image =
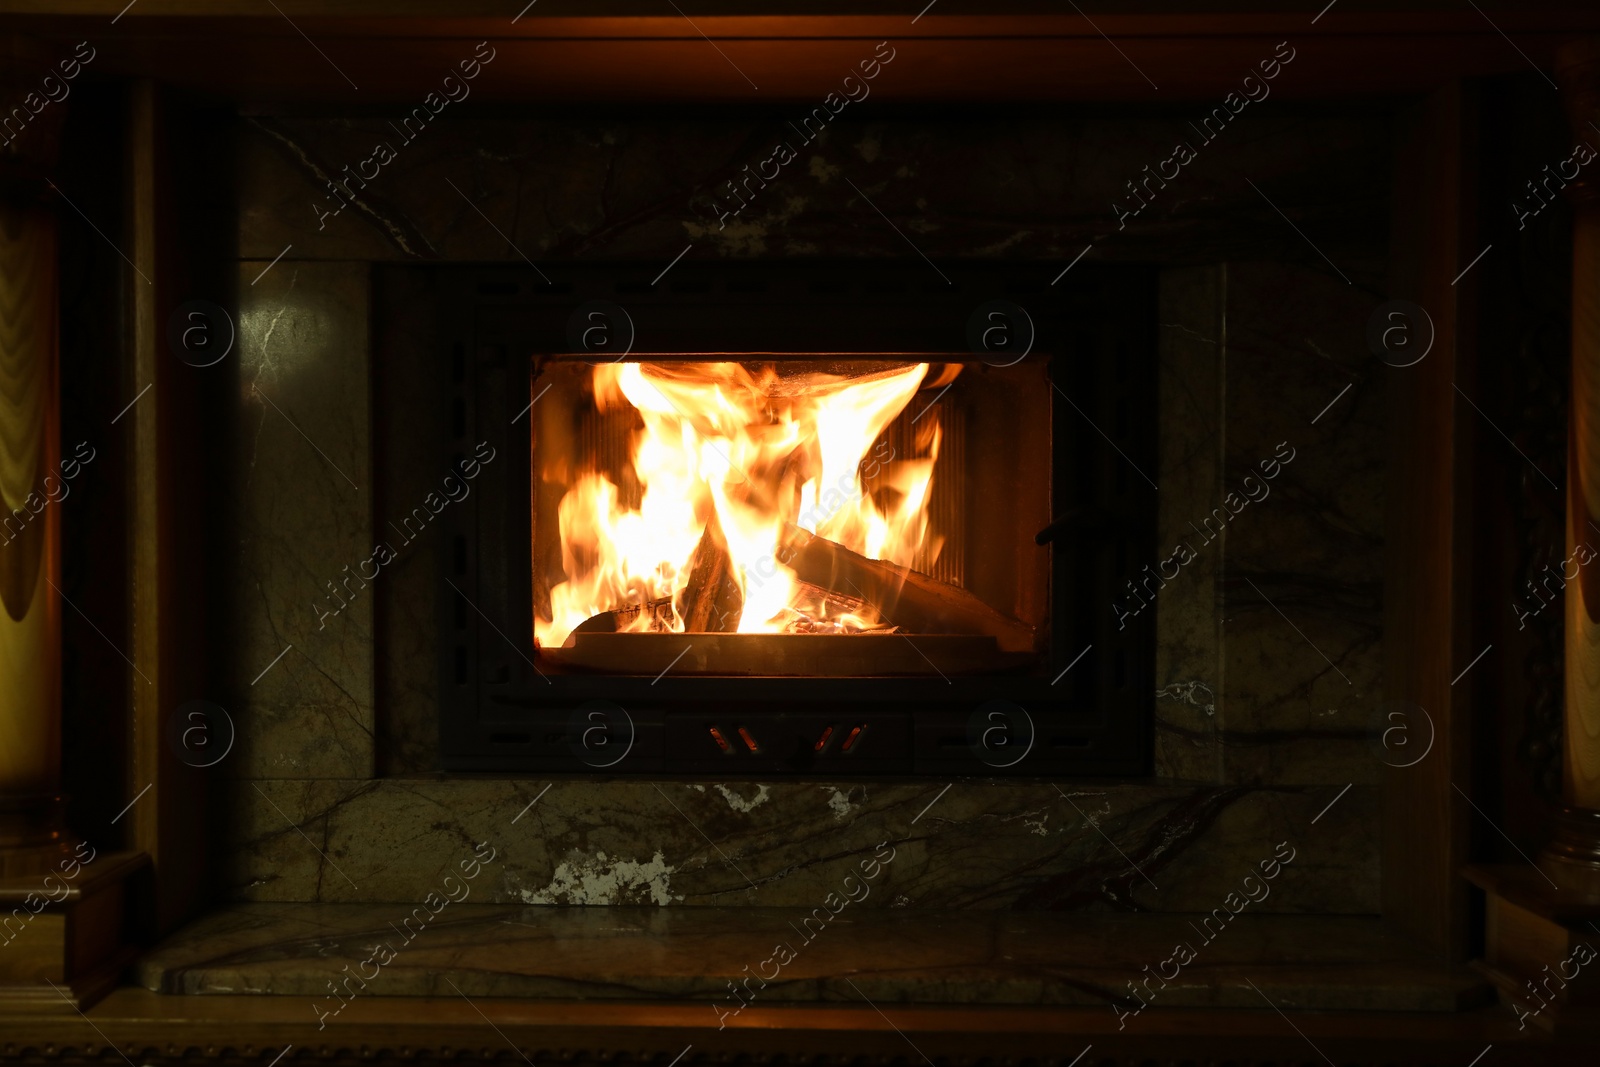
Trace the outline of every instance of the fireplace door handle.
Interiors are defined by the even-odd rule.
[[[1049,544],[1062,534],[1086,534],[1105,535],[1125,529],[1128,525],[1120,517],[1099,508],[1074,508],[1055,518],[1034,536],[1037,545]]]

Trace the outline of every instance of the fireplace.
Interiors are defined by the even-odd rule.
[[[1149,762],[1153,615],[1119,611],[1132,561],[1148,558],[1154,539],[1154,487],[1141,478],[1155,452],[1153,275],[1136,269],[1074,273],[1056,287],[1018,281],[991,267],[941,276],[916,263],[677,269],[654,284],[648,271],[566,269],[554,286],[537,270],[432,269],[438,334],[396,340],[439,351],[438,455],[461,487],[443,513],[437,602],[442,756],[447,769],[746,775],[1056,775],[1145,773]]]

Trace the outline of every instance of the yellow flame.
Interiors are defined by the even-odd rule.
[[[908,565],[928,540],[927,502],[941,437],[934,413],[921,431],[921,458],[875,454],[882,508],[859,476],[869,450],[910,401],[927,374],[928,364],[864,376],[808,374],[783,382],[773,367],[735,363],[619,364],[598,365],[592,376],[596,408],[602,413],[631,409],[643,423],[634,440],[633,470],[642,493],[637,510],[625,505],[617,485],[595,469],[578,474],[559,503],[558,522],[565,580],[551,589],[549,614],[535,617],[536,640],[545,647],[559,646],[580,623],[603,612],[634,606],[644,607],[623,629],[683,631],[683,621],[671,606],[689,580],[690,560],[714,512],[721,526],[743,605],[736,624],[738,633],[833,632],[865,629],[879,620],[850,613],[798,582],[780,554],[785,527],[794,524],[869,557]]]

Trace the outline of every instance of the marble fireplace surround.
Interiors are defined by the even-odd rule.
[[[238,534],[223,695],[240,733],[215,782],[221,906],[143,960],[139,981],[162,992],[316,992],[383,927],[432,894],[480,842],[496,852],[419,954],[385,980],[392,994],[438,992],[437,966],[481,975],[484,994],[706,996],[771,952],[765,927],[800,921],[885,841],[896,851],[852,916],[862,936],[785,988],[798,1000],[847,996],[828,975],[853,973],[890,938],[906,945],[905,980],[879,989],[886,998],[1038,1003],[1069,995],[1047,963],[1083,955],[1124,976],[1081,979],[1095,1002],[1171,952],[1172,929],[1220,906],[1284,842],[1295,852],[1241,925],[1231,960],[1300,958],[1301,1005],[1450,1010],[1474,998],[1473,984],[1416,975],[1373,986],[1328,980],[1364,959],[1417,960],[1379,928],[1379,770],[1365,737],[1380,691],[1384,369],[1362,344],[1367,316],[1384,295],[1390,130],[1383,107],[1297,109],[1263,108],[1234,142],[1185,170],[1183,187],[1120,227],[1110,208],[1125,180],[1168,152],[1182,119],[1154,114],[907,115],[835,125],[804,152],[782,186],[723,231],[688,209],[690,196],[732,174],[771,133],[752,118],[455,117],[409,147],[351,210],[321,218],[325,180],[386,136],[384,119],[244,115],[237,120],[239,355],[230,452],[236,487],[220,527]],[[793,782],[494,778],[436,773],[432,550],[420,543],[323,628],[310,605],[321,585],[361,558],[433,463],[403,419],[429,384],[381,360],[383,331],[412,329],[424,312],[390,268],[422,257],[466,263],[534,261],[551,273],[565,260],[663,263],[685,245],[719,258],[910,256],[845,179],[897,220],[928,258],[1036,262],[1052,277],[1082,248],[1065,236],[1092,230],[1104,261],[1160,263],[1160,545],[1173,545],[1285,441],[1295,460],[1159,598],[1154,776],[1136,781]],[[516,938],[606,944],[605,964],[530,965]],[[1315,216],[1337,275],[1250,189],[1246,175],[1286,211]],[[1220,956],[1192,990],[1193,1003],[1228,1003],[1245,985]],[[730,915],[762,932],[730,934]]]

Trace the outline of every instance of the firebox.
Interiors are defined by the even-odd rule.
[[[1123,775],[1148,773],[1155,612],[1116,611],[1123,582],[1154,550],[1155,394],[1154,275],[1138,269],[1078,269],[1053,286],[1049,269],[937,268],[924,263],[692,266],[643,268],[435,269],[441,328],[441,459],[471,473],[475,490],[441,517],[438,601],[441,747],[445,769],[737,777],[897,775]]]

